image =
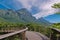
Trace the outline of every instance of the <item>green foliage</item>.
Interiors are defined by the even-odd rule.
[[[54,8],[60,8],[60,3],[56,3],[51,7]]]
[[[4,29],[8,30],[8,29],[10,30],[13,29],[11,30],[16,29],[20,29],[25,27],[26,26],[22,23],[18,23],[8,22],[0,22],[0,30],[3,30],[1,29],[6,30]]]
[[[39,32],[49,37],[50,35],[50,26],[47,27],[40,24],[34,23],[30,23],[26,25],[29,29],[27,30],[32,31]]]
[[[8,30],[9,28],[9,30],[14,29],[21,29],[27,27],[28,27],[29,32],[30,31],[34,31],[39,32],[46,35],[49,35],[49,30],[46,26],[48,25],[45,26],[45,24],[48,24],[47,20],[46,23],[43,19],[40,21],[36,20],[31,14],[30,12],[25,9],[21,9],[21,10],[16,11],[18,12],[11,10],[0,10],[0,30],[3,30],[1,29],[6,30],[4,29]],[[17,38],[14,39],[19,40]],[[43,22],[42,23],[42,21],[43,21]],[[43,25],[44,25],[44,26],[43,27]]]
[[[56,23],[52,25],[54,29],[55,28],[60,29],[60,23]]]
[[[17,35],[13,35],[15,36],[5,38],[4,40],[22,40],[21,36]]]
[[[60,12],[56,12],[57,15],[60,15]]]
[[[7,22],[0,22],[0,30],[3,30],[1,29],[6,30],[4,29],[8,30],[9,28],[9,30],[14,29],[21,29],[27,27],[28,27],[29,32],[30,31],[34,31],[39,32],[46,35],[49,35],[49,26],[48,28],[36,23],[31,23],[33,22],[25,24],[23,23],[19,23]]]
[[[55,3],[52,7],[52,8],[58,9],[58,12],[55,13],[60,15],[60,9],[59,11],[60,7],[60,3]]]

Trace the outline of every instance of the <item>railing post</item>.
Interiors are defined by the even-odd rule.
[[[25,35],[26,31],[25,31],[21,33],[22,37],[22,40],[26,40],[26,36]]]
[[[59,40],[60,38],[59,39],[60,35],[60,34],[55,35],[57,36],[57,40]]]

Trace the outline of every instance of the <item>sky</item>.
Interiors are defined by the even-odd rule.
[[[52,17],[54,16],[50,17],[47,16],[51,15],[55,14],[56,11],[57,10],[51,7],[54,3],[59,3],[60,1],[60,0],[0,0],[0,9],[5,8],[6,9],[7,8],[11,9],[18,10],[22,8],[26,8],[31,12],[34,17],[36,17],[36,19],[38,19],[42,17],[45,17],[45,19],[51,22],[55,21],[54,22],[56,21],[57,22],[60,22],[56,20],[54,21]],[[57,18],[56,15],[55,18]],[[51,18],[50,19],[50,20],[47,19]],[[59,20],[59,17],[58,18]]]
[[[53,14],[55,15],[50,15],[46,17],[43,18],[45,19],[52,23],[60,23],[60,14]]]
[[[56,3],[60,2],[60,0],[17,0],[20,1],[24,6],[24,7],[28,8],[30,11],[32,7],[33,7],[37,8],[35,9],[35,14],[33,16],[37,18],[37,19],[41,17],[44,17],[49,15],[54,14],[55,10],[55,9],[51,7],[54,3]],[[37,10],[40,10],[38,11],[37,12],[36,14],[36,11]],[[34,11],[33,10],[33,12],[34,12]]]

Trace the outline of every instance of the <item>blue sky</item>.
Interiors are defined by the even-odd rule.
[[[60,0],[0,0],[0,9],[4,8],[3,9],[6,9],[6,8],[13,9],[13,10],[18,10],[22,8],[27,8],[32,13],[32,15],[38,19],[42,17],[45,17],[46,20],[50,21],[50,22],[60,22],[59,20],[58,20],[60,16],[60,15],[58,17],[52,14],[55,14],[56,11],[56,9],[52,8],[51,6],[55,3],[59,3],[60,2]],[[57,19],[57,20],[54,20],[54,18],[53,17],[55,17],[55,19]],[[53,16],[49,16],[49,15],[53,15]],[[58,19],[57,18],[58,18]],[[50,20],[49,19],[50,19]]]
[[[45,19],[52,23],[60,23],[60,14],[53,14],[55,15],[50,15],[46,17],[43,18]]]

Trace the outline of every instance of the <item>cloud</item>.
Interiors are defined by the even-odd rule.
[[[26,8],[30,10],[31,6],[29,3],[29,0],[16,0],[19,1],[23,6],[23,8]]]
[[[7,7],[7,8],[12,8],[12,9],[20,9],[20,8],[26,8],[33,13],[33,11],[32,10],[36,11],[36,10],[40,10],[36,12],[36,14],[34,14],[33,16],[36,17],[37,19],[42,17],[46,17],[46,16],[54,14],[55,11],[56,10],[51,7],[54,3],[60,2],[60,0],[6,0],[5,3],[1,4]],[[33,7],[36,7],[36,9],[33,8]],[[0,1],[1,3],[2,1]],[[11,5],[13,5],[11,6]],[[32,8],[32,9],[31,9]]]
[[[49,2],[41,3],[40,9],[42,9],[42,11],[34,15],[33,16],[37,18],[37,19],[42,17],[46,17],[46,16],[54,14],[56,10],[55,9],[51,7],[54,3],[56,3],[60,2],[60,0],[52,0],[54,1],[50,0]]]
[[[41,17],[43,17],[54,14],[55,8],[54,10],[51,6],[55,3],[60,2],[60,0],[17,0],[21,2],[23,6],[31,11],[31,7],[34,6],[40,9],[41,10],[43,11],[37,12],[36,14],[32,15],[37,18],[37,19]]]

